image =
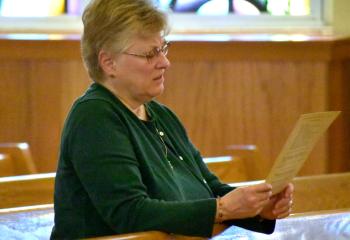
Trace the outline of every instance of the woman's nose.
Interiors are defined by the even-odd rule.
[[[170,62],[166,55],[164,53],[160,53],[159,55],[159,59],[156,66],[158,67],[156,68],[162,68],[166,69],[166,68],[170,67]]]

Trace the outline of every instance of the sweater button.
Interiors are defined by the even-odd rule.
[[[183,158],[180,154],[179,159],[182,160],[183,160]]]

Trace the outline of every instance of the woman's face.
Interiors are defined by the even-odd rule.
[[[170,65],[170,61],[165,57],[166,52],[164,47],[166,43],[160,35],[155,35],[154,37],[146,38],[136,38],[132,40],[129,48],[122,53],[118,54],[114,60],[113,65],[114,73],[112,74],[116,77],[110,80],[112,84],[115,88],[119,96],[130,103],[137,103],[142,104],[161,94],[164,89],[164,72]],[[153,53],[153,57],[144,57],[147,55],[151,56]]]

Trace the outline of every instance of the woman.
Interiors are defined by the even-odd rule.
[[[94,82],[84,95],[74,103],[64,126],[55,186],[55,226],[51,235],[51,239],[72,238],[82,238],[152,230],[156,230],[178,234],[210,237],[214,222],[224,222],[267,233],[273,232],[275,219],[289,216],[292,186],[288,186],[281,194],[271,197],[271,186],[267,184],[235,189],[218,181],[216,176],[209,172],[199,153],[189,140],[182,125],[176,116],[166,107],[152,100],[164,91],[164,72],[171,65],[166,57],[169,45],[164,39],[167,29],[166,17],[146,0],[95,0],[88,5],[83,14],[84,32],[82,39],[82,55],[89,74]]]

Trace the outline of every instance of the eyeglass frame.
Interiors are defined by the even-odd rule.
[[[161,52],[165,57],[168,53],[168,51],[171,44],[169,41],[165,41],[163,45],[160,48],[158,47],[153,48],[152,50],[147,53],[143,54],[139,54],[126,52],[122,52],[122,53],[127,55],[134,56],[142,58],[146,58],[148,62],[149,62],[153,61],[151,60],[159,56]]]

